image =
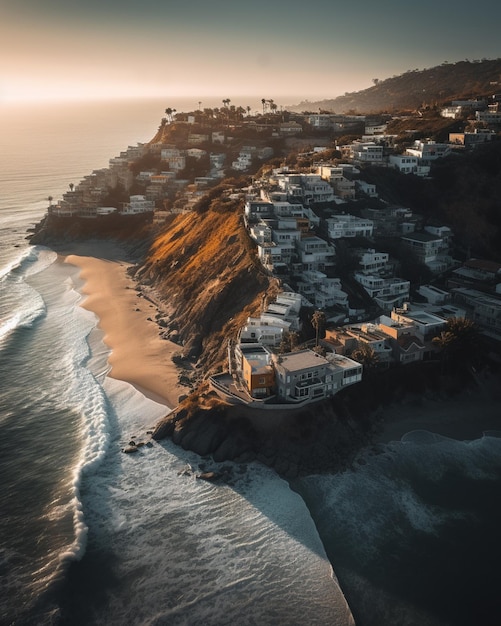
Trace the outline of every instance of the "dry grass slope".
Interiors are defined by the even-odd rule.
[[[259,312],[263,294],[274,296],[278,290],[277,282],[265,273],[257,258],[255,249],[244,227],[241,211],[221,212],[210,210],[203,214],[191,213],[177,216],[166,231],[155,240],[139,276],[153,285],[171,309],[173,322],[184,345],[184,355],[197,359],[197,364],[207,372],[213,372],[225,362],[227,338],[234,338],[238,329],[244,324],[248,316]]]

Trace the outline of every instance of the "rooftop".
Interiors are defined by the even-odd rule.
[[[400,237],[405,240],[425,242],[437,241],[441,241],[442,238],[432,234],[425,232],[414,232]]]
[[[307,349],[282,355],[279,357],[278,362],[283,368],[289,371],[295,371],[320,366],[324,366],[328,364],[328,360],[311,350]]]

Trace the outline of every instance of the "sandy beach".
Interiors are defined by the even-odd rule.
[[[171,408],[177,406],[179,396],[187,392],[187,388],[178,384],[179,371],[171,359],[172,355],[180,350],[179,345],[159,337],[160,328],[154,319],[158,309],[152,303],[138,294],[135,283],[126,272],[130,265],[120,247],[109,242],[90,242],[72,246],[72,254],[63,255],[64,261],[80,268],[80,277],[85,283],[81,292],[86,296],[81,306],[95,313],[99,319],[99,327],[104,333],[104,341],[111,350],[109,361],[111,368],[109,376],[130,383],[148,397]]]

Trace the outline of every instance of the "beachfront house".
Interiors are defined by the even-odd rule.
[[[311,350],[306,349],[290,353],[273,356],[275,371],[276,394],[281,401],[293,403],[316,400],[335,395],[338,391],[347,386],[359,382],[362,378],[362,365],[350,358],[332,353],[326,358]]]
[[[264,346],[258,343],[244,343],[236,345],[235,352],[235,359],[238,371],[249,395],[254,398],[264,398],[272,395],[275,385],[275,372],[272,360],[272,354],[270,350]]]

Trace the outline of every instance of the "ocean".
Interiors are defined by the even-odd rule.
[[[188,464],[195,470],[211,463],[168,442],[149,442],[134,456],[120,452],[130,439],[143,435],[165,412],[165,407],[148,399],[129,384],[108,378],[108,353],[94,315],[80,307],[82,284],[76,267],[61,262],[52,249],[27,243],[27,231],[44,216],[48,197],[60,198],[64,190],[129,146],[152,139],[167,105],[180,110],[194,109],[198,103],[141,101],[0,107],[0,624],[45,624],[272,625],[367,626],[500,624],[499,576],[501,511],[501,441],[495,432],[466,443],[419,431],[364,455],[349,471],[286,481],[258,463],[228,464],[232,479],[226,484],[209,483],[179,472]]]

